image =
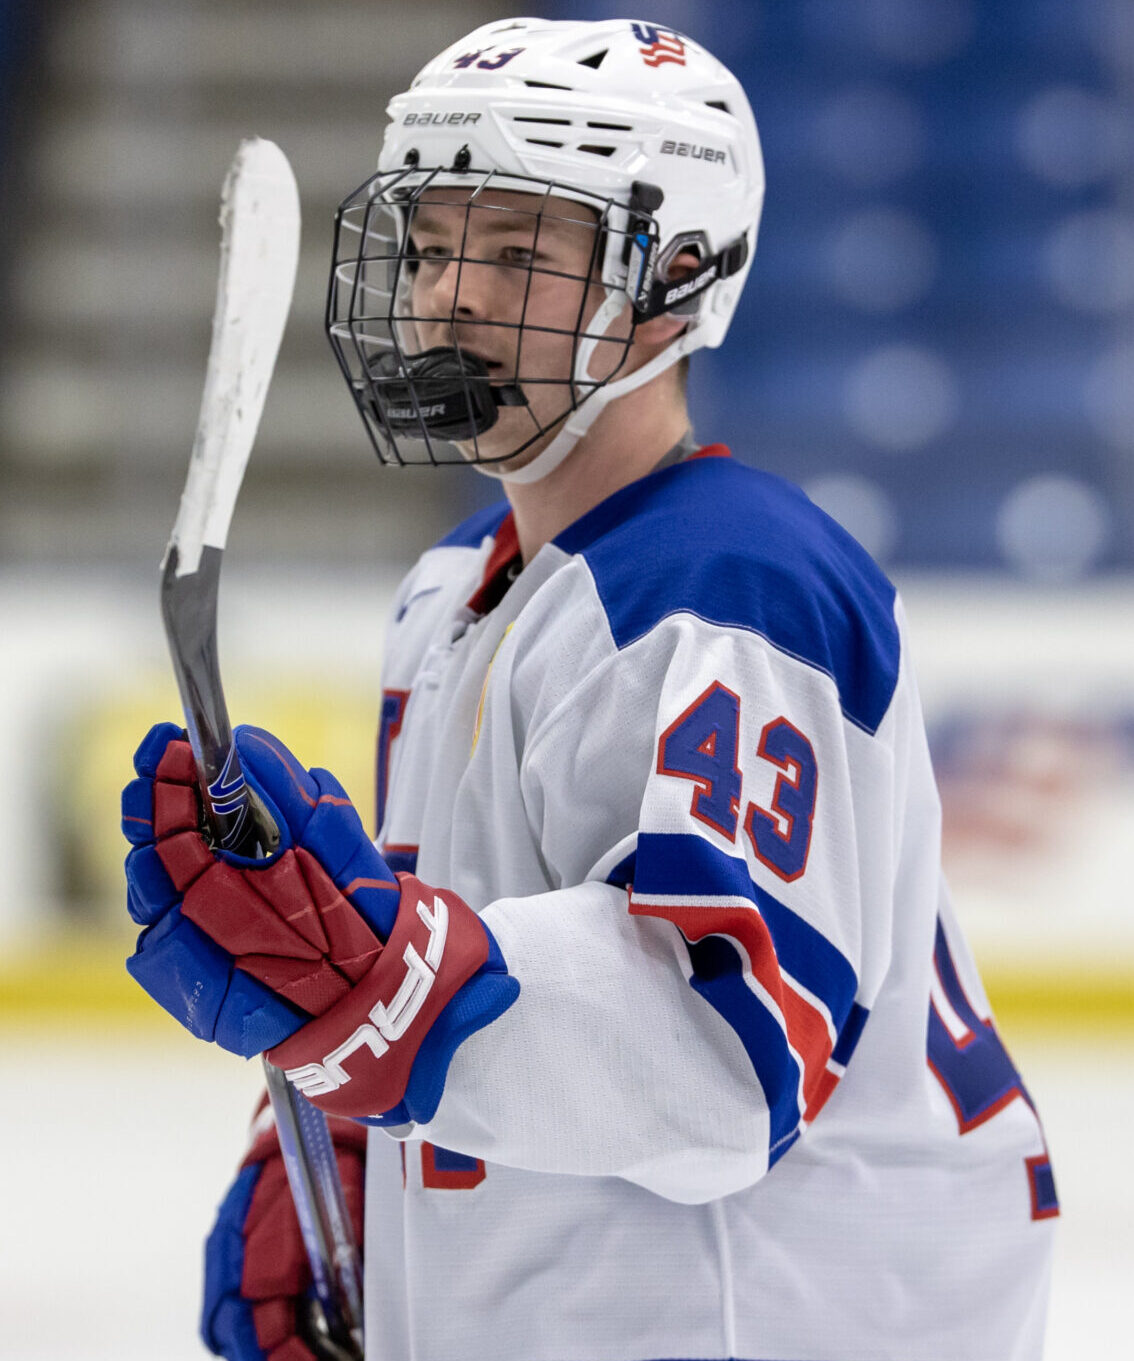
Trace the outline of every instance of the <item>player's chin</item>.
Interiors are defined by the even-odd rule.
[[[571,410],[561,399],[553,411],[542,413],[529,407],[500,408],[497,420],[492,429],[474,440],[460,442],[457,446],[465,460],[508,472],[516,471],[528,465],[549,445],[561,429]]]

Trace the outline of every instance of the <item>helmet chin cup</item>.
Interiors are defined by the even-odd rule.
[[[368,362],[372,400],[377,404],[382,421],[391,431],[420,437],[423,427],[432,436],[454,442],[482,436],[497,423],[499,407],[527,406],[527,398],[517,384],[492,384],[485,361],[473,354],[442,345],[409,357],[387,352]]]

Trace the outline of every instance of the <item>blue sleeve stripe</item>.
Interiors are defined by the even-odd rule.
[[[610,871],[605,882],[620,888],[625,888],[632,884],[635,876],[636,862],[636,851],[632,851]]]
[[[840,1033],[849,1016],[858,986],[854,967],[824,935],[752,880],[745,860],[725,854],[703,837],[692,835],[640,833],[638,840],[634,884],[636,898],[677,897],[694,902],[723,897],[752,901],[770,931],[782,969],[825,1005]]]
[[[769,1110],[769,1167],[785,1152],[792,1135],[797,1132],[803,1114],[800,1097],[803,1075],[799,1062],[790,1049],[786,1035],[775,1016],[755,998],[745,980],[745,963],[735,944],[721,936],[710,936],[688,947],[694,971],[690,984],[728,1023],[737,1034],[751,1062]]]
[[[832,1060],[843,1067],[847,1065],[861,1037],[864,1025],[869,1016],[869,1010],[855,1001],[851,1007],[832,1055]]]
[[[854,1000],[858,982],[852,965],[824,935],[754,882],[745,861],[716,849],[707,839],[694,835],[640,833],[637,842],[630,911],[671,921],[683,933],[692,967],[691,986],[725,1019],[741,1041],[762,1090],[769,1113],[769,1166],[776,1161],[817,1114],[837,1086],[863,1027],[868,1012]]]

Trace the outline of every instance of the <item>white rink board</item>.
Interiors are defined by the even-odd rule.
[[[955,762],[938,764],[946,810],[946,860],[955,897],[980,958],[995,964],[1134,964],[1134,898],[1129,891],[1127,841],[1134,822],[1134,579],[1046,592],[978,580],[903,582],[916,668],[931,732],[952,727]],[[0,741],[8,776],[0,787],[0,824],[20,850],[0,879],[0,945],[33,936],[59,907],[56,830],[65,815],[50,803],[66,773],[66,734],[88,714],[148,676],[164,688],[166,712],[138,713],[136,741],[155,718],[174,716],[177,703],[160,627],[156,569],[152,583],[48,574],[0,574],[0,635],[7,641],[0,681]],[[220,609],[221,662],[231,692],[246,676],[293,683],[334,703],[345,683],[377,700],[382,630],[396,578],[301,574],[254,575],[226,563]],[[104,846],[116,837],[113,809],[99,809],[99,825],[81,830]],[[115,760],[129,776],[128,749]]]
[[[153,706],[138,714],[130,741],[136,745],[154,721],[178,718],[180,708],[160,619],[157,565],[151,582],[85,575],[20,572],[0,573],[0,635],[5,641],[5,664],[0,673],[0,749],[5,753],[6,779],[0,786],[0,820],[22,851],[0,883],[0,950],[7,940],[34,944],[35,933],[62,915],[55,839],[68,814],[53,802],[67,776],[68,738],[89,714],[144,685],[153,691]],[[342,690],[343,658],[349,656],[355,685],[378,693],[381,633],[396,580],[389,576],[369,583],[298,573],[255,578],[226,563],[218,609],[221,668],[231,700],[244,677],[277,679],[316,691],[325,685],[333,703]],[[119,843],[116,809],[107,809],[105,819],[89,834]],[[121,785],[131,776],[131,745],[120,753]],[[249,717],[234,710],[234,722]]]
[[[997,971],[1051,965],[1083,971],[1134,967],[1134,894],[1130,892],[1129,849],[1134,817],[1134,583],[1129,580],[1047,592],[999,583],[915,582],[903,584],[911,641],[944,806],[946,866],[956,902],[979,959]]]

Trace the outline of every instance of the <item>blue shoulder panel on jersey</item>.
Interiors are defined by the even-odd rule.
[[[447,535],[437,543],[434,547],[479,547],[485,537],[493,537],[510,509],[509,504],[505,499],[475,512],[459,524]]]
[[[779,649],[833,677],[845,717],[873,734],[887,710],[898,678],[899,638],[894,613],[895,589],[862,547],[790,482],[722,458],[705,458],[674,465],[621,489],[559,535],[554,542],[567,553],[583,555],[592,573],[617,647],[625,648],[670,615],[687,611],[717,625],[752,630]]]

